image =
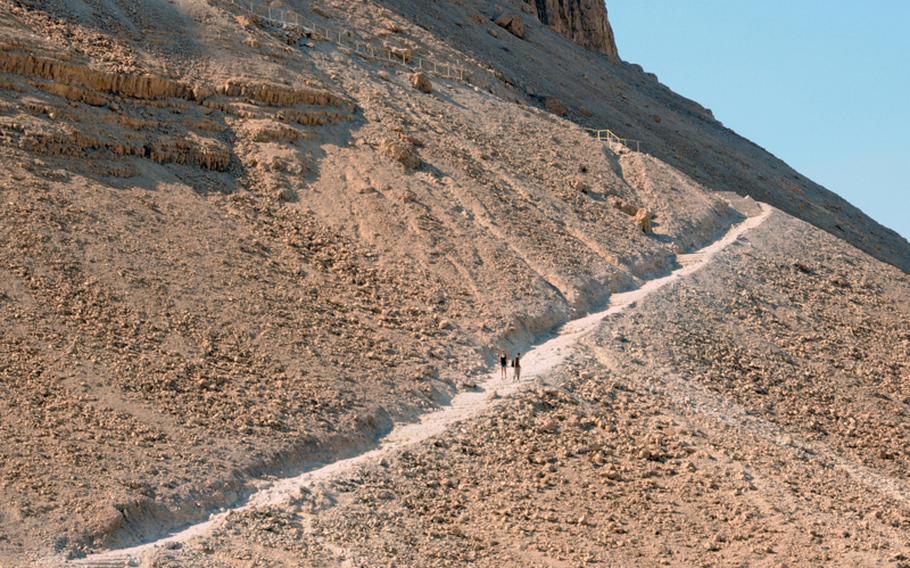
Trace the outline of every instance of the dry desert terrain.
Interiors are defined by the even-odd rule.
[[[910,243],[718,122],[707,108],[676,94],[617,52],[606,10],[587,0],[282,0],[269,3],[220,0],[0,0],[0,566],[395,566],[910,565],[906,435],[910,385]],[[492,366],[500,350],[526,353],[522,380],[500,382]]]

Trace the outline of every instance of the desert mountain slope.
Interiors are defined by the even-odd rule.
[[[38,559],[71,557],[152,538],[239,501],[255,488],[252,480],[359,453],[399,419],[410,419],[472,385],[498,349],[520,350],[564,323],[677,266],[679,256],[711,242],[744,216],[714,190],[727,187],[780,202],[779,163],[717,125],[693,103],[683,101],[636,70],[573,44],[514,3],[432,2],[287,2],[296,13],[340,35],[333,39],[276,26],[223,0],[0,1],[0,395],[0,565],[30,565]],[[834,197],[803,184],[807,219],[842,224],[850,241],[906,269],[906,246],[858,215],[827,210]],[[375,57],[386,46],[394,59],[464,65],[464,77],[452,79],[428,72],[416,78],[408,66]],[[577,122],[600,125],[642,139],[647,154],[593,140]],[[522,41],[491,20],[506,13],[522,19],[528,32]],[[884,267],[879,294],[905,292],[899,270]],[[860,255],[833,236],[828,242]]]
[[[610,128],[623,137],[641,140],[646,151],[713,189],[737,192],[761,200],[823,229],[869,253],[906,271],[910,270],[910,245],[900,235],[882,226],[837,195],[812,182],[763,149],[726,128],[704,107],[669,90],[638,66],[626,63],[612,64],[610,60],[574,45],[570,40],[552,32],[532,15],[524,13],[524,1],[502,2],[465,1],[455,3],[426,0],[381,0],[381,4],[412,20],[452,46],[492,66],[498,76],[511,83],[510,95],[527,103],[544,106],[547,98],[557,98],[571,120],[590,128]],[[499,32],[494,20],[504,13],[513,14],[525,23],[526,32],[522,38]]]
[[[497,344],[516,348],[645,277],[671,268],[676,255],[712,239],[739,215],[692,179],[636,161],[631,184],[621,160],[626,150],[595,143],[578,126],[463,84],[435,80],[432,95],[411,87],[409,71],[351,57],[333,44],[265,29],[227,3],[189,2],[98,5],[89,10],[80,2],[4,3],[0,29],[0,124],[3,171],[0,219],[0,374],[3,378],[0,523],[10,555],[52,549],[68,553],[135,542],[239,500],[252,477],[358,450],[398,419],[442,401],[485,364]],[[646,235],[634,217],[641,212],[655,232]]]
[[[154,557],[159,566],[231,566],[232,557],[285,566],[691,566],[696,565],[901,566],[910,553],[906,539],[910,514],[910,485],[906,483],[909,357],[910,278],[829,235],[777,211],[722,252],[703,269],[654,293],[589,337],[562,369],[538,378],[536,387],[503,402],[480,417],[393,458],[359,468],[302,493],[290,506],[261,508],[233,516],[214,533],[177,551],[159,550]]]

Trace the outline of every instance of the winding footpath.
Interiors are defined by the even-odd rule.
[[[678,260],[680,267],[668,275],[648,281],[637,289],[613,295],[609,306],[603,310],[569,322],[562,326],[556,335],[534,347],[522,357],[522,380],[516,383],[510,379],[501,380],[498,368],[473,390],[461,393],[454,397],[449,405],[424,415],[419,422],[396,425],[390,433],[379,441],[377,447],[354,457],[333,462],[294,477],[276,480],[258,490],[242,505],[212,514],[208,520],[191,526],[160,539],[130,548],[103,552],[78,560],[67,562],[63,566],[98,568],[110,568],[141,565],[142,559],[150,556],[158,549],[173,547],[205,535],[222,523],[229,514],[261,507],[286,504],[298,497],[303,489],[310,488],[339,476],[356,467],[399,451],[441,433],[459,422],[476,416],[506,397],[534,385],[538,378],[563,363],[580,339],[598,328],[605,318],[623,311],[657,290],[708,265],[713,257],[748,231],[762,224],[773,211],[772,207],[760,203],[760,213],[732,226],[723,237],[703,248],[690,254],[679,255]]]

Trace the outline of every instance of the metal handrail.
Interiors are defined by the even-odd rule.
[[[407,56],[405,48],[397,52],[391,47],[354,39],[346,39],[344,30],[332,30],[327,27],[318,25],[302,17],[295,11],[282,8],[274,8],[260,0],[224,0],[232,5],[268,22],[283,28],[297,28],[311,36],[324,39],[365,58],[375,59],[402,66],[415,71],[422,71],[448,79],[470,83],[469,77],[464,67],[422,55]],[[608,129],[596,129],[586,128],[598,141],[622,145],[640,152],[640,141],[621,137]],[[355,34],[347,33],[353,38]]]
[[[283,28],[298,28],[308,34],[331,42],[362,56],[404,66],[412,70],[426,72],[448,79],[468,82],[468,75],[464,67],[425,56],[416,56],[409,59],[405,53],[396,54],[392,48],[384,45],[380,46],[357,40],[346,40],[344,30],[334,31],[324,26],[320,26],[301,17],[296,11],[280,8],[274,8],[258,0],[224,0],[236,7],[268,22]]]
[[[634,145],[636,152],[640,152],[640,141],[638,140],[623,138],[617,135],[609,129],[599,129],[585,128],[586,131],[590,133],[599,141],[605,141],[610,144],[620,144],[630,148]]]

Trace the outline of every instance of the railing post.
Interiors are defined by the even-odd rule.
[[[277,7],[273,8],[269,3],[255,0],[226,0],[226,2],[243,10],[247,10],[253,17],[264,19],[274,25],[279,25],[283,28],[295,27],[314,38],[331,42],[336,41],[342,47],[351,48],[354,53],[380,60],[385,59],[388,63],[401,64],[410,69],[429,72],[453,80],[467,81],[468,73],[463,65],[454,65],[447,61],[440,61],[434,58],[416,57],[409,60],[406,53],[397,54],[389,47],[378,49],[369,43],[352,40],[349,45],[345,39],[345,30],[341,29],[336,32],[327,27],[322,27],[304,18],[294,10]],[[594,133],[598,139],[602,139],[602,133]]]

